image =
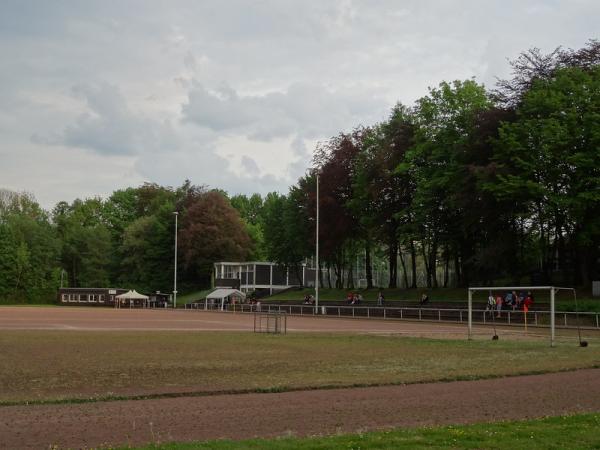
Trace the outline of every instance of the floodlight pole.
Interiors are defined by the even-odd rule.
[[[550,293],[550,316],[551,338],[551,347],[554,347],[555,343],[555,288],[551,286]]]
[[[172,212],[175,216],[175,220],[174,241],[174,277],[173,298],[173,308],[176,309],[177,297],[177,236],[178,212]]]
[[[316,176],[316,259],[315,282],[315,301],[316,311],[318,314],[319,298],[319,277],[320,273],[319,260],[319,173],[317,169]]]
[[[468,291],[468,340],[472,340],[472,292],[470,288]]]

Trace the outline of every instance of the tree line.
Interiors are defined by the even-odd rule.
[[[136,188],[117,190],[106,200],[96,198],[59,203],[49,212],[44,211],[29,194],[0,190],[0,299],[5,302],[46,302],[55,299],[57,287],[123,287],[134,288],[144,292],[170,292],[173,288],[175,212],[179,212],[178,241],[179,258],[178,283],[182,291],[198,289],[210,285],[213,262],[224,259],[233,260],[251,258],[254,246],[251,234],[225,194],[222,192],[192,185],[186,181],[181,187],[174,188],[148,183]]]
[[[524,52],[512,64],[513,76],[489,90],[473,80],[440,83],[411,106],[396,104],[386,121],[370,126],[359,126],[323,142],[316,149],[311,172],[299,180],[286,196],[270,196],[265,201],[264,235],[268,237],[267,256],[292,267],[313,254],[317,174],[320,182],[320,244],[324,274],[335,273],[335,287],[355,287],[354,263],[356,255],[364,255],[367,286],[373,287],[372,252],[387,253],[390,287],[417,287],[417,266],[424,270],[423,284],[429,287],[478,284],[517,283],[586,285],[600,277],[600,134],[600,41],[591,40],[582,50],[558,49],[547,55],[535,49]],[[332,281],[321,279],[321,285],[330,286]]]
[[[314,256],[317,175],[320,189],[320,285],[328,287],[354,287],[357,283],[354,263],[358,255],[363,258],[368,288],[373,286],[372,258],[386,258],[389,287],[416,287],[422,270],[422,283],[432,287],[456,285],[518,283],[588,285],[600,276],[600,75],[600,42],[593,40],[579,50],[558,49],[549,54],[530,49],[512,62],[513,76],[489,90],[473,80],[442,82],[410,106],[398,103],[384,122],[343,132],[317,145],[311,169],[284,193],[227,196],[226,192],[186,183],[174,188],[150,183],[116,191],[105,200],[98,198],[59,203],[49,212],[40,207],[30,194],[0,190],[0,301],[36,302],[53,300],[58,286],[129,287],[148,292],[173,290],[174,211],[179,212],[179,284],[181,292],[210,286],[213,263],[220,260],[272,260],[299,272],[303,261]]]

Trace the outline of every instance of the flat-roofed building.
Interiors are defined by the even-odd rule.
[[[227,288],[238,289],[245,293],[253,291],[269,290],[269,294],[293,287],[314,286],[315,270],[307,267],[304,263],[295,268],[291,267],[286,267],[276,263],[261,261],[255,261],[251,262],[218,262],[214,264],[214,288]]]
[[[57,294],[59,303],[63,305],[84,306],[115,306],[115,297],[122,294],[127,293],[130,289],[118,288],[59,288]],[[171,294],[157,292],[148,295],[149,299],[145,304],[151,307],[163,307],[167,305],[171,302]],[[137,306],[141,306],[142,302],[138,302]]]

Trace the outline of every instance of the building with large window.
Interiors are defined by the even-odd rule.
[[[276,263],[260,261],[261,262],[219,262],[214,264],[214,288],[230,288],[237,289],[245,293],[256,291],[261,291],[268,290],[270,294],[292,287],[310,286],[314,286],[315,270],[306,266],[304,263],[296,268],[282,266]]]

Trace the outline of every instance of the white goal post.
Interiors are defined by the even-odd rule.
[[[487,287],[468,287],[468,339],[472,340],[472,302],[473,292],[484,291],[532,291],[550,291],[550,331],[551,347],[554,347],[555,341],[555,295],[558,291],[563,290],[571,291],[575,294],[575,289],[571,288],[550,286],[491,286]]]

